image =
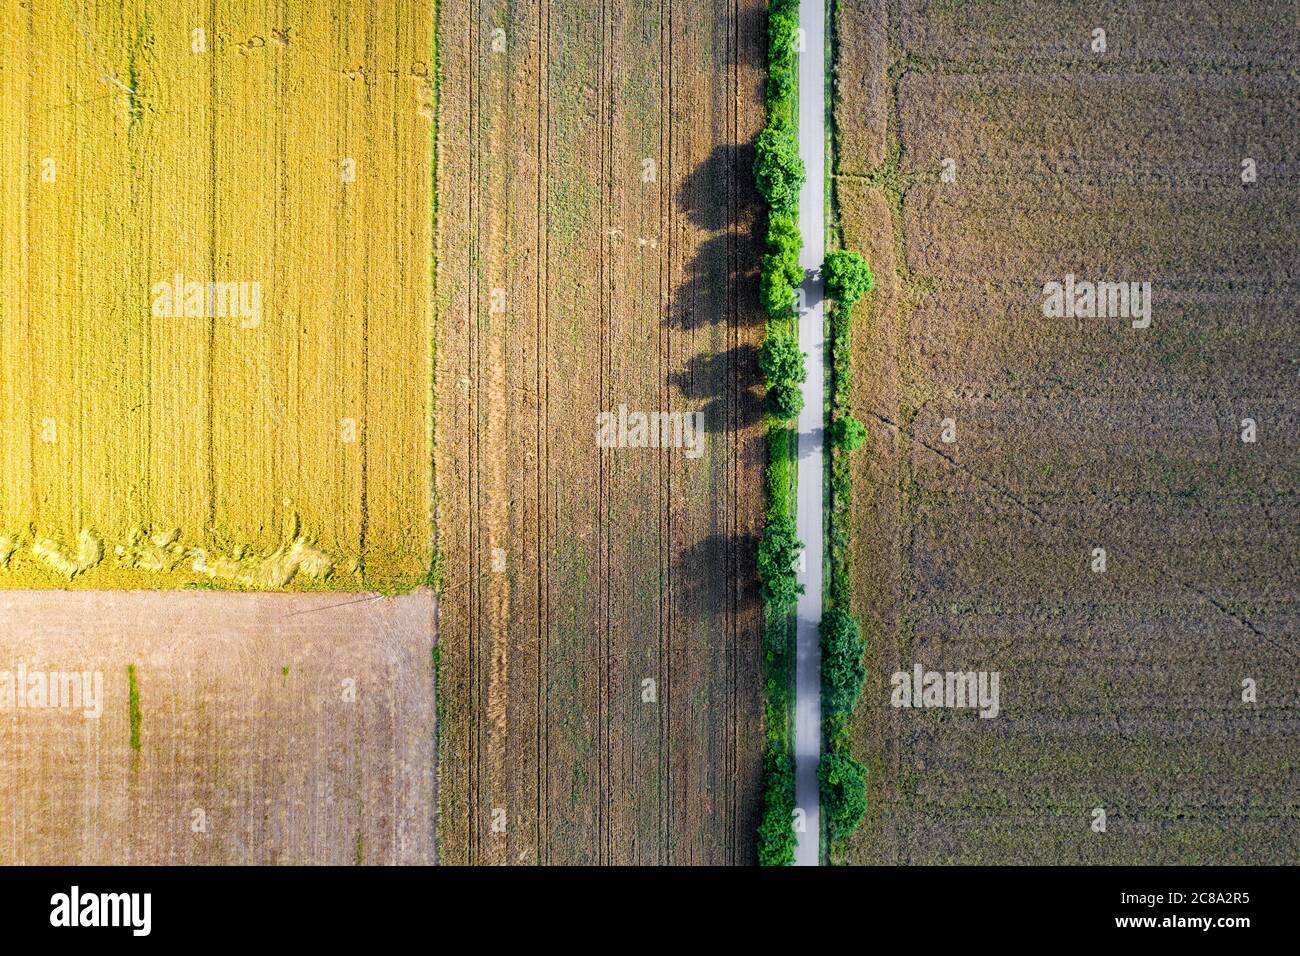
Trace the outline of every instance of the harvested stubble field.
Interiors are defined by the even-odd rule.
[[[845,244],[873,260],[879,286],[854,335],[854,403],[873,436],[855,466],[855,602],[869,635],[868,682],[856,719],[855,749],[871,766],[868,819],[837,858],[854,863],[1266,863],[1300,859],[1300,720],[1296,714],[1300,525],[1296,379],[1300,170],[1295,164],[1300,37],[1294,4],[1114,4],[843,0],[838,18],[837,213]],[[891,707],[891,675],[919,664],[931,671],[1000,671],[1001,716]],[[1043,315],[1045,282],[1081,279],[1151,282],[1151,326],[1137,329],[1125,318],[1053,318]],[[1106,30],[1106,53],[1092,51],[1093,29]],[[1106,548],[1105,572],[1093,571],[1093,548]],[[1256,181],[1242,182],[1244,158],[1255,160]],[[1242,701],[1246,677],[1257,685],[1257,702]],[[1243,442],[1243,419],[1256,422],[1255,442]]]
[[[443,699],[440,845],[444,861],[462,863],[751,863],[759,797],[761,728],[760,619],[753,556],[762,514],[763,437],[756,354],[762,323],[756,299],[757,248],[750,145],[762,122],[765,5],[754,0],[694,5],[623,0],[507,3],[446,0],[440,6],[438,527],[446,574],[440,609]],[[601,447],[596,416],[622,406],[633,412],[703,413],[703,441],[693,448]]]
[[[429,578],[432,562],[432,223],[433,12],[428,4],[394,0],[367,7],[314,1],[286,7],[248,0],[216,3],[4,1],[0,26],[0,214],[0,587],[165,588],[189,585],[260,589],[406,590]]]

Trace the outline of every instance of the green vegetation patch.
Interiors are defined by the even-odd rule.
[[[142,717],[136,667],[132,663],[128,668],[130,739],[131,750],[137,752],[141,751],[141,729]]]

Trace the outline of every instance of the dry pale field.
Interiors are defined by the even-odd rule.
[[[435,861],[435,717],[433,649],[434,600],[424,589],[398,599],[309,593],[286,595],[23,591],[0,593],[0,864],[415,864]],[[56,708],[49,674],[91,675],[78,700],[60,682]],[[134,674],[138,704],[132,708],[130,669]]]
[[[873,435],[855,466],[855,602],[870,639],[868,684],[857,717],[855,750],[871,767],[868,819],[840,858],[853,863],[1282,863],[1300,858],[1300,717],[1297,712],[1300,524],[1296,381],[1300,170],[1295,163],[1300,36],[1294,3],[895,2],[844,0],[839,19],[837,210],[845,242],[872,258],[879,288],[855,329],[854,402]],[[1000,671],[1002,716],[890,707],[891,675],[920,663],[927,669]],[[1151,282],[1151,326],[1138,330],[1123,318],[1049,318],[1041,310],[1045,282],[1078,279]],[[1091,49],[1095,28],[1106,30],[1106,53]],[[1256,181],[1242,182],[1244,158],[1255,160]],[[1094,548],[1106,549],[1106,570],[1094,570]],[[1255,421],[1254,442],[1242,441],[1246,418]],[[1257,687],[1254,703],[1242,700],[1247,678]]]
[[[762,736],[759,611],[753,556],[761,520],[763,440],[755,349],[763,328],[756,300],[757,250],[750,147],[760,121],[764,4],[546,1],[510,2],[440,3],[439,286],[438,529],[446,567],[440,619],[444,690],[440,835],[444,861],[462,863],[725,863],[753,861]],[[623,406],[633,412],[701,412],[704,432],[696,448],[599,447],[596,416]]]
[[[0,20],[0,318],[0,587],[163,588],[195,583],[234,588],[406,589],[427,580],[432,564],[432,218],[433,10],[429,4],[392,0],[374,4],[226,2],[89,2],[3,0]]]

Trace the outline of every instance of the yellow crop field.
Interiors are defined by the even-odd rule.
[[[432,240],[433,4],[401,0],[289,3],[170,0],[0,0],[0,540],[0,587],[404,589],[428,578],[432,561]]]

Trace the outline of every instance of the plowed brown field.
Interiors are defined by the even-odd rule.
[[[755,347],[763,329],[757,305],[751,143],[762,120],[763,4],[749,0],[712,4],[446,1],[440,4],[439,275],[437,522],[446,575],[440,608],[443,689],[440,844],[444,861],[459,863],[723,863],[752,861],[761,740],[758,601],[752,557],[762,512],[760,401]],[[696,448],[600,447],[596,416],[620,409],[703,414],[703,439]]]

